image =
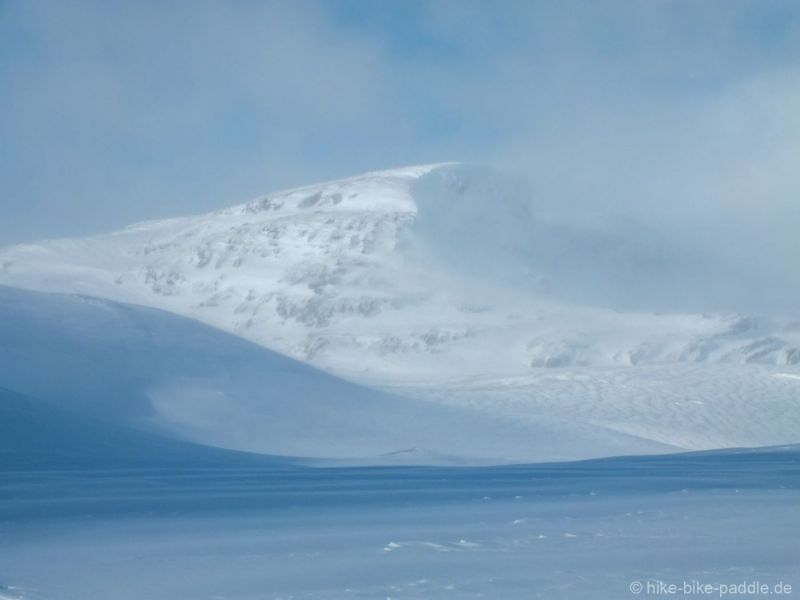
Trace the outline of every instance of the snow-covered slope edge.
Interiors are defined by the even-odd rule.
[[[675,372],[675,367],[643,367],[635,369],[546,369],[524,377],[466,381],[421,387],[405,384],[380,392],[350,383],[220,331],[165,312],[79,296],[32,292],[0,286],[0,385],[122,425],[151,428],[195,442],[268,454],[344,459],[373,464],[423,464],[545,461],[723,447],[776,445],[794,442],[800,429],[799,381],[793,372],[765,368],[700,367]]]
[[[67,472],[83,469],[111,470],[116,469],[175,468],[277,467],[282,465],[289,468],[293,462],[301,463],[301,459],[293,459],[238,452],[189,443],[90,417],[84,412],[78,412],[0,387],[0,470],[4,473],[39,470]]]
[[[521,424],[508,417],[380,392],[350,383],[200,323],[159,311],[80,296],[39,293],[0,286],[0,386],[120,425],[150,428],[198,443],[268,454],[323,458],[356,459],[356,463],[495,463],[572,459],[615,454],[663,452],[677,449],[664,444],[580,421],[544,419]]]

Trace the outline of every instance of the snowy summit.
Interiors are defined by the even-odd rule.
[[[800,427],[800,412],[789,400],[796,392],[796,381],[778,375],[800,363],[800,324],[786,320],[734,314],[663,313],[639,308],[621,311],[613,308],[608,282],[639,281],[638,288],[653,291],[683,258],[679,250],[666,255],[636,230],[560,222],[537,212],[536,203],[514,182],[486,168],[448,163],[382,171],[275,193],[208,214],[142,223],[105,235],[21,245],[0,251],[0,284],[42,291],[73,293],[161,309],[196,320],[347,379],[405,397],[478,411],[488,417],[537,426],[538,435],[568,435],[594,440],[590,445],[572,444],[566,453],[530,449],[524,458],[582,457],[624,451],[626,443],[640,451],[786,443]],[[216,429],[209,435],[223,445],[263,451],[264,445]],[[614,441],[596,443],[601,429]],[[631,255],[658,260],[623,261]],[[600,270],[602,278],[581,275]],[[280,443],[267,449],[280,453]]]

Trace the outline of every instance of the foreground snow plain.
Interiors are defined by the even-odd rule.
[[[454,456],[401,451],[342,459],[341,450],[357,440],[374,452],[407,440],[416,428],[401,425],[389,396],[360,388],[198,324],[163,313],[79,297],[41,294],[2,289],[7,319],[3,323],[5,379],[38,390],[46,400],[0,390],[0,598],[16,600],[328,599],[349,598],[627,598],[637,584],[698,582],[716,587],[745,584],[797,585],[800,578],[800,449],[796,446],[613,458],[579,462],[494,466],[428,466],[341,466],[348,463],[452,462]],[[351,428],[359,407],[350,406],[328,449],[328,460],[250,454],[188,443],[185,428],[153,427],[153,414],[143,420],[136,396],[176,373],[186,377],[206,369],[227,355],[228,389],[234,410],[248,412],[236,384],[252,359],[285,392],[298,371],[312,395],[300,408],[326,402],[341,409],[340,398],[356,394],[364,406],[379,405],[368,437]],[[480,431],[436,415],[438,404],[418,406],[404,397],[406,414],[438,429],[429,440],[451,447],[471,441],[474,452],[503,436],[484,419]],[[316,420],[330,425],[323,412],[284,412],[282,426],[295,429],[268,442],[284,448],[299,441],[314,449]],[[511,448],[520,444],[538,456],[564,435],[554,428],[543,446],[534,431],[506,441]],[[118,400],[119,381],[131,384],[126,411],[117,412],[102,404]],[[790,374],[767,380],[793,386],[798,381]],[[47,365],[51,377],[34,380],[31,374]],[[104,356],[124,369],[102,369]],[[40,361],[29,364],[31,348],[38,349]],[[274,396],[262,397],[268,415]],[[198,339],[213,343],[189,350]],[[329,392],[314,396],[316,383]],[[59,376],[58,365],[74,377]],[[525,387],[527,380],[505,383]],[[472,381],[471,394],[482,390]]]
[[[800,526],[800,454],[797,447],[745,451],[605,459],[595,461],[521,466],[456,468],[430,467],[317,468],[265,460],[263,464],[233,453],[206,467],[201,459],[179,467],[109,465],[58,470],[3,470],[0,479],[0,597],[27,600],[172,600],[176,598],[211,600],[393,598],[575,598],[608,599],[633,598],[636,584],[698,582],[715,586],[757,582],[771,586],[800,585],[799,542]]]

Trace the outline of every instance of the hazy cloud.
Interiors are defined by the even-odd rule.
[[[787,294],[800,291],[800,249],[795,231],[800,223],[798,151],[800,134],[800,7],[790,0],[505,2],[306,2],[8,2],[0,4],[0,175],[4,183],[0,243],[97,231],[141,219],[206,210],[285,186],[402,164],[447,160],[486,162],[523,172],[530,178],[536,202],[567,210],[629,213],[687,242],[735,259],[747,270],[783,278]]]

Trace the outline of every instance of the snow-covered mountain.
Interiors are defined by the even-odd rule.
[[[704,274],[697,261],[629,226],[623,231],[576,223],[557,223],[539,213],[520,187],[484,169],[449,163],[385,171],[272,194],[210,214],[137,224],[109,235],[25,244],[0,251],[0,283],[45,291],[72,292],[160,308],[198,320],[332,372],[373,383],[424,382],[491,376],[524,376],[544,367],[602,367],[700,363],[790,365],[800,364],[800,321],[727,314],[671,314],[612,310],[601,305],[615,294],[678,295]],[[596,307],[564,302],[579,297],[597,299]]]

